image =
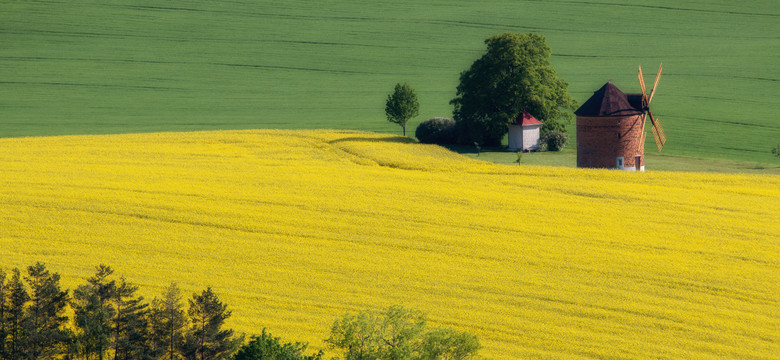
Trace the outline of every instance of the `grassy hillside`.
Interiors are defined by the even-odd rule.
[[[167,1],[24,1],[0,0],[0,113],[0,137],[38,135],[113,133],[170,130],[265,128],[332,128],[395,132],[400,129],[384,120],[382,103],[396,82],[408,81],[418,92],[423,106],[416,122],[432,116],[449,116],[459,73],[481,54],[485,37],[508,31],[541,33],[548,38],[559,74],[570,82],[573,95],[581,103],[610,78],[624,91],[637,92],[636,66],[642,63],[650,74],[662,60],[666,69],[653,104],[669,135],[665,154],[773,163],[769,150],[780,138],[780,126],[776,118],[779,107],[780,8],[775,0],[684,2],[668,0],[600,1],[369,1],[230,1],[175,0]]]
[[[646,171],[672,171],[695,172],[742,173],[773,175],[780,175],[780,167],[777,160],[774,164],[766,163],[734,160],[681,156],[672,156],[651,151],[645,154]],[[539,152],[523,153],[520,164],[525,165],[557,166],[576,167],[576,157],[577,159],[576,145],[572,144],[557,152]],[[479,153],[474,146],[449,146],[450,149],[464,155],[475,159],[508,165],[517,165],[517,155],[513,152],[509,152],[504,148],[482,148]]]
[[[188,293],[211,285],[234,311],[230,325],[243,332],[260,332],[264,326],[286,339],[310,341],[319,348],[333,320],[345,312],[399,303],[428,312],[432,322],[476,333],[484,346],[482,354],[493,359],[540,358],[613,358],[770,359],[780,353],[780,177],[771,176],[652,172],[644,173],[498,165],[470,159],[434,146],[414,144],[401,137],[359,132],[311,131],[231,131],[0,139],[0,266],[24,266],[40,260],[64,275],[65,286],[74,287],[100,263],[111,264],[120,274],[140,284],[148,299],[173,279]]]

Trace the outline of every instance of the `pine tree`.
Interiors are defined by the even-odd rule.
[[[25,307],[30,298],[21,277],[21,273],[17,267],[12,270],[12,277],[6,286],[8,287],[7,312],[5,318],[8,333],[6,341],[4,358],[11,360],[21,359],[23,355],[24,344],[26,343],[26,337],[23,330]]]
[[[45,359],[52,359],[65,352],[65,346],[68,340],[68,334],[64,327],[68,318],[63,314],[68,301],[68,291],[61,290],[59,281],[61,277],[56,273],[50,273],[42,263],[38,262],[34,265],[28,267],[28,277],[25,278],[31,290],[31,305],[26,309],[23,327],[27,341],[24,348],[25,357],[30,360]]]
[[[103,265],[98,265],[95,276],[87,279],[87,284],[79,286],[74,292],[71,304],[74,311],[76,327],[79,331],[76,338],[77,346],[82,354],[88,359],[95,355],[99,360],[103,360],[110,347],[112,328],[111,324],[116,313],[111,301],[116,291],[115,281],[106,279],[114,272],[110,267]]]
[[[182,358],[180,350],[183,342],[183,331],[186,325],[185,313],[183,309],[181,292],[174,281],[170,286],[164,289],[163,295],[161,299],[155,298],[152,302],[152,308],[150,316],[153,343],[153,349],[161,353],[160,359],[166,359],[173,360]]]
[[[4,270],[0,267],[0,359],[7,359],[5,346],[8,335],[8,324],[6,320],[8,309],[7,311],[9,294],[8,286],[6,283],[6,274]]]
[[[210,287],[209,287],[200,294],[194,293],[192,299],[189,299],[189,306],[188,313],[192,325],[187,334],[184,349],[185,356],[189,359],[206,360],[218,360],[228,358],[237,348],[240,344],[240,340],[233,338],[233,329],[223,329],[224,322],[232,313],[227,310],[227,306],[220,301]]]
[[[116,305],[116,316],[114,320],[114,360],[146,360],[156,358],[150,343],[151,339],[148,327],[148,322],[147,317],[149,313],[148,304],[143,302],[143,297],[135,297],[135,293],[138,289],[137,286],[127,282],[124,278],[121,278],[116,288],[114,301]]]

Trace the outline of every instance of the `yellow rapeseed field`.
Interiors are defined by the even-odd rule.
[[[286,341],[309,341],[314,348],[321,348],[333,321],[346,312],[399,304],[424,311],[435,326],[449,326],[478,335],[484,347],[480,354],[493,359],[544,358],[586,359],[590,358],[777,359],[780,355],[780,177],[658,172],[634,173],[602,170],[496,165],[465,158],[437,146],[416,144],[398,136],[346,131],[276,131],[270,130],[0,139],[0,265],[7,269],[40,261],[63,275],[64,286],[72,288],[93,272],[94,266],[104,262],[138,285],[146,298],[154,297],[172,280],[189,293],[211,286],[234,312],[229,325],[245,333],[258,333],[265,327]]]

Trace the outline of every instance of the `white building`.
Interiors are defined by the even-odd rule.
[[[540,129],[543,124],[526,111],[525,110],[517,117],[513,123],[509,125],[508,138],[508,151],[539,151],[540,147]]]

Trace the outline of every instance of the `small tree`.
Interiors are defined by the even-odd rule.
[[[778,143],[771,151],[776,157],[780,158],[780,143]]]
[[[547,151],[559,151],[563,149],[568,143],[568,136],[564,133],[557,130],[553,130],[548,132],[542,137],[541,141],[546,147]]]
[[[408,120],[418,115],[419,111],[419,103],[416,95],[413,89],[406,83],[402,84],[398,83],[395,87],[394,92],[387,97],[385,111],[388,121],[399,124],[402,128],[404,137],[406,130],[406,125]]]
[[[516,163],[521,164],[523,156],[523,152],[521,151],[517,151],[516,153],[516,157],[517,157],[515,161]]]
[[[463,332],[458,332],[450,328],[440,328],[427,333],[423,341],[420,354],[420,360],[464,360],[476,357],[476,355],[481,346],[476,336]]]
[[[325,340],[332,348],[341,349],[344,360],[395,360],[408,359],[431,360],[464,360],[475,356],[480,347],[477,337],[464,333],[460,333],[448,328],[427,329],[424,315],[420,312],[395,305],[382,312],[364,311],[354,315],[348,314],[335,322],[331,330],[331,336]]]
[[[240,348],[233,358],[233,360],[321,360],[323,355],[322,350],[313,355],[303,355],[308,345],[300,342],[292,343],[282,343],[280,338],[274,337],[263,328],[261,336],[252,336],[251,340]]]

